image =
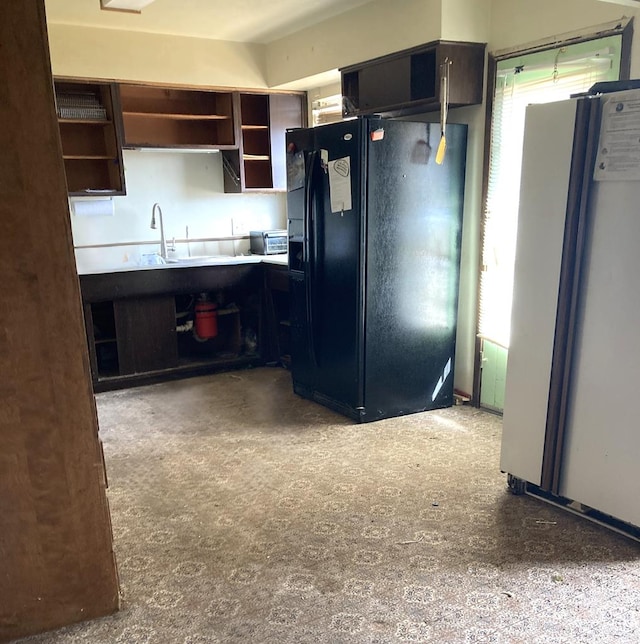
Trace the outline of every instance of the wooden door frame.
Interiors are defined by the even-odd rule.
[[[74,257],[66,183],[51,72],[44,0],[12,1],[0,4],[0,38],[4,55],[0,57],[0,78],[2,82],[0,176],[3,288],[0,292],[3,322],[0,331],[0,371],[3,381],[3,412],[0,416],[0,551],[3,557],[0,590],[0,641],[7,641],[113,613],[120,607],[119,585],[113,547],[104,466],[91,381],[79,286]]]

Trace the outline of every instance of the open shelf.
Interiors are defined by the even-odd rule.
[[[269,123],[269,94],[254,94],[242,93],[240,96],[240,106],[243,126],[256,127],[268,127]]]
[[[95,347],[96,366],[99,377],[109,377],[117,375],[119,371],[118,351],[116,335],[114,310],[112,302],[101,302],[91,304],[91,314],[93,334],[93,340]]]
[[[69,195],[86,196],[96,193],[116,195],[122,193],[114,187],[118,180],[120,167],[115,159],[102,158],[75,157],[77,158],[64,158],[64,164]]]
[[[264,189],[273,187],[272,180],[271,163],[269,157],[263,158],[243,158],[244,164],[245,189]]]
[[[116,124],[117,111],[114,107],[114,85],[107,83],[54,80],[60,137],[69,193],[71,195],[85,195],[97,190],[116,195],[125,194],[125,188],[118,128]]]
[[[261,93],[239,92],[236,96],[236,109],[239,121],[239,144],[236,149],[223,151],[224,182],[225,192],[237,193],[242,192],[282,191],[286,189],[286,154],[285,133],[287,129],[305,126],[304,97],[298,93]]]
[[[269,124],[270,120],[269,105],[269,96],[257,94],[240,94],[242,133],[242,161],[244,165],[244,173],[245,189],[273,189]]]
[[[123,115],[125,138],[125,147],[231,147],[235,145],[232,93],[203,90],[197,90],[120,84],[120,97]]]

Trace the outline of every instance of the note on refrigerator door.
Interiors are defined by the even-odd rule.
[[[609,180],[640,180],[640,93],[636,91],[614,93],[608,98],[602,98],[602,114],[599,143],[594,172],[594,180],[598,181]]]
[[[350,161],[350,157],[346,156],[329,162],[328,167],[331,210],[333,213],[347,211],[352,209],[352,195],[351,191],[352,187]]]

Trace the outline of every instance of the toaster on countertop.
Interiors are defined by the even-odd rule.
[[[267,230],[265,231],[250,231],[250,252],[253,254],[267,255],[272,254],[282,254],[287,253],[287,230]]]

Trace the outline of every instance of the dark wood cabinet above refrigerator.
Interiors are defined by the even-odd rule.
[[[444,70],[448,69],[448,94],[450,108],[483,103],[484,81],[485,43],[435,41],[426,44],[349,66],[341,69],[342,92],[344,105],[343,112],[346,117],[364,114],[381,114],[387,116],[398,116],[440,110],[442,98],[442,78]]]

